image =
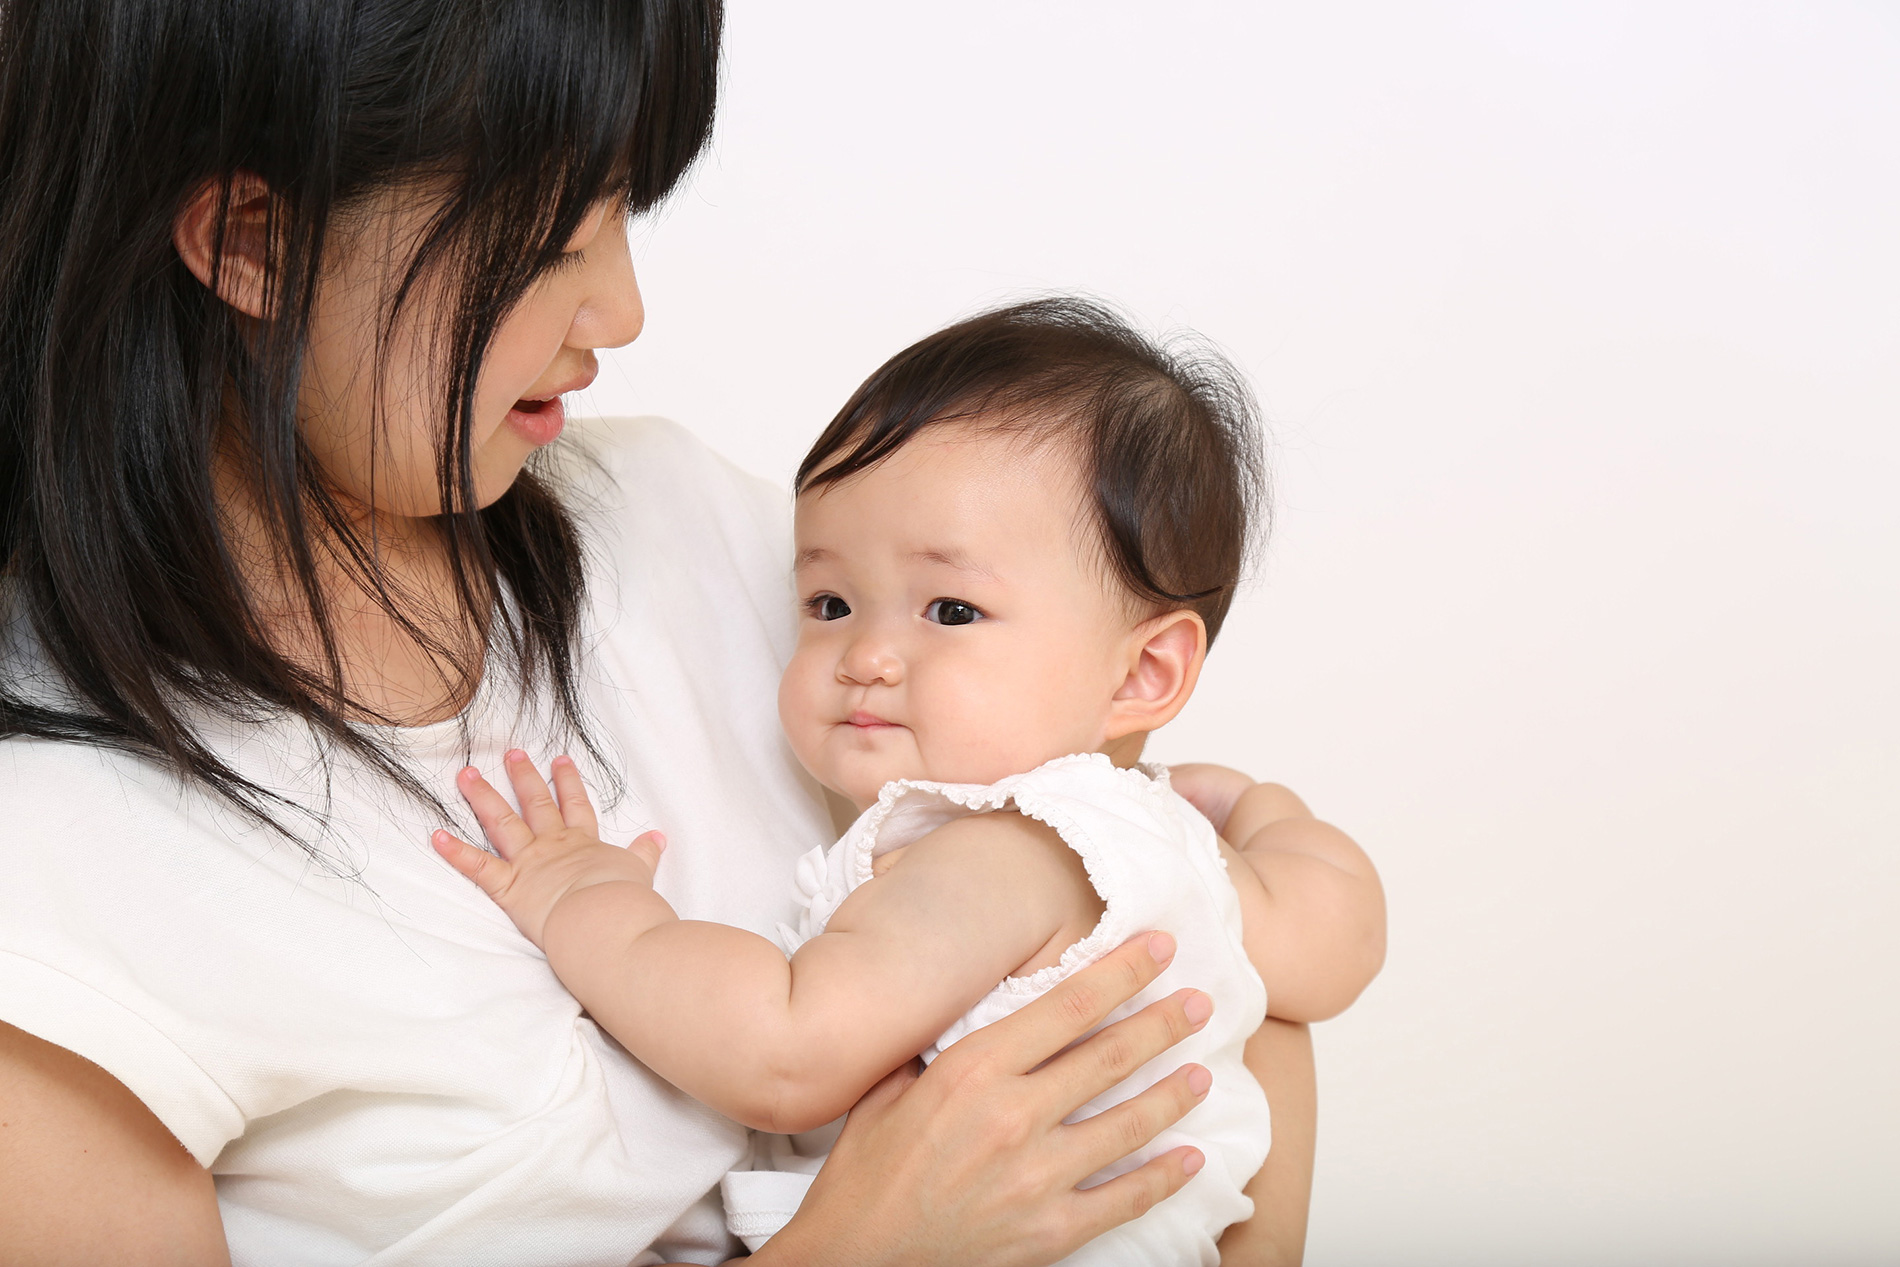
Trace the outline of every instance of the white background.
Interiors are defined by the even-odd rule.
[[[1359,4],[735,1],[720,133],[690,187],[641,234],[648,333],[608,365],[586,409],[674,415],[743,465],[781,480],[858,380],[906,342],[980,305],[1045,288],[1084,288],[1118,301],[1153,327],[1195,327],[1226,347],[1256,382],[1272,428],[1279,519],[1261,579],[1216,648],[1198,700],[1156,746],[1161,756],[1219,759],[1289,783],[1364,843],[1384,870],[1391,902],[1390,966],[1350,1014],[1318,1029],[1323,1116],[1309,1261],[1317,1265],[1900,1263],[1900,579],[1900,4]]]

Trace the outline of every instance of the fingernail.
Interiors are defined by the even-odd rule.
[[[658,831],[654,831],[648,834],[658,849],[663,852],[666,848],[668,843],[667,839],[664,834]]]
[[[1183,1171],[1190,1178],[1202,1169],[1205,1163],[1205,1157],[1201,1152],[1195,1150],[1189,1152],[1183,1160]]]
[[[1194,990],[1184,1002],[1184,1012],[1189,1023],[1197,1028],[1205,1024],[1213,1012],[1213,1002],[1210,995]]]
[[[480,773],[475,766],[471,765],[462,768],[459,772],[457,777],[461,779],[467,779],[475,777]]]
[[[1172,936],[1164,932],[1150,934],[1148,945],[1150,953],[1156,962],[1164,965],[1170,962],[1175,955],[1176,943]]]
[[[528,759],[524,750],[516,748],[508,751],[504,756],[504,760],[511,763]]]
[[[1211,1071],[1204,1067],[1196,1066],[1190,1069],[1187,1079],[1189,1089],[1196,1098],[1205,1096],[1211,1085],[1212,1079]]]
[[[571,758],[565,754],[555,756],[551,764],[555,766],[570,766],[574,764]]]

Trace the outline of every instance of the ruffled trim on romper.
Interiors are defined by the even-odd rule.
[[[1104,904],[1104,913],[1090,933],[1064,950],[1058,962],[1026,975],[1007,977],[992,993],[1034,997],[1100,958],[1139,929],[1125,926],[1123,889],[1114,859],[1060,804],[1060,798],[1039,793],[1038,783],[1077,766],[1124,781],[1132,791],[1161,799],[1172,795],[1168,769],[1158,764],[1118,768],[1105,753],[1080,753],[1057,758],[1031,771],[986,785],[896,779],[882,787],[878,798],[830,849],[814,849],[801,858],[794,874],[801,911],[797,929],[780,924],[781,939],[790,953],[821,932],[850,892],[873,877],[876,857],[910,844],[940,826],[963,816],[1012,809],[1051,828],[1080,858],[1094,890]]]

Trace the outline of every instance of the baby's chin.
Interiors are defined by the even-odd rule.
[[[898,780],[952,784],[988,785],[1017,774],[1022,774],[1069,752],[1065,749],[1042,756],[1019,755],[1013,758],[994,757],[944,762],[887,760],[875,762],[849,763],[848,768],[813,773],[826,787],[847,799],[861,812],[876,802],[885,785]]]
[[[925,763],[909,753],[905,758],[894,754],[879,754],[875,757],[860,752],[826,763],[824,769],[807,768],[825,787],[848,800],[861,812],[877,801],[883,788],[893,781],[951,781],[936,779]]]
[[[883,788],[896,780],[929,781],[924,772],[913,770],[901,770],[880,776],[857,771],[831,778],[820,779],[828,788],[849,800],[858,811],[862,812],[877,801]]]

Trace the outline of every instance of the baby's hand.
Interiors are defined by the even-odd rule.
[[[1187,800],[1211,822],[1218,833],[1232,839],[1226,830],[1228,818],[1240,797],[1256,785],[1251,777],[1233,769],[1206,763],[1173,764],[1169,769],[1171,785],[1177,793]]]
[[[658,831],[646,833],[623,849],[600,841],[596,819],[575,764],[563,755],[552,761],[553,793],[524,752],[513,749],[503,758],[520,807],[520,814],[471,766],[458,775],[458,786],[500,857],[485,852],[441,829],[431,838],[436,851],[500,905],[525,936],[543,949],[545,925],[556,904],[569,893],[598,884],[627,880],[649,887],[665,841]]]

